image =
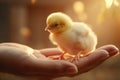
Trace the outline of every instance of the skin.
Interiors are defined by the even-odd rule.
[[[41,49],[39,50],[33,49],[25,45],[18,44],[14,43],[3,43],[1,44],[0,45],[0,72],[8,73],[20,76],[23,76],[31,79],[44,80],[50,80],[58,77],[67,76],[75,76],[86,72],[94,68],[99,65],[106,60],[111,57],[118,54],[119,51],[117,47],[113,45],[106,45],[101,47],[97,49],[89,55],[85,57],[77,59],[79,60],[77,61],[71,61],[73,62],[62,60],[53,60],[47,57],[52,56],[60,55],[63,53],[56,48],[51,48]],[[29,50],[33,51],[34,52],[30,54]]]

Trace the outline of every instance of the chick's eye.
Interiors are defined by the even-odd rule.
[[[58,26],[58,24],[55,24],[55,26]]]

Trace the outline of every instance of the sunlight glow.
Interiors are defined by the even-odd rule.
[[[31,4],[35,4],[37,0],[31,0]]]
[[[29,38],[30,34],[30,30],[26,27],[22,27],[20,30],[21,35],[25,38],[27,38],[25,39]]]
[[[73,4],[73,8],[75,12],[75,13],[79,14],[84,12],[84,4],[80,1],[75,1]]]
[[[87,15],[86,15],[84,3],[81,1],[75,1],[73,4],[73,10],[77,16],[78,20],[83,21],[85,21],[87,19]]]
[[[119,6],[119,4],[118,0],[105,0],[106,6],[108,9],[113,5],[118,6]]]

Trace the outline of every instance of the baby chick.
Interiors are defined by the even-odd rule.
[[[77,55],[78,57],[88,55],[91,51],[95,50],[97,42],[97,38],[93,31],[91,30],[87,24],[80,22],[73,22],[71,18],[65,14],[60,12],[57,12],[50,14],[47,18],[46,22],[47,26],[45,29],[45,30],[50,32],[49,38],[53,44],[58,46],[58,48],[59,48],[65,53],[63,54],[67,53],[71,55],[73,55],[73,57]]]

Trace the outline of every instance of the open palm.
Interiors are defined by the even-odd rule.
[[[65,60],[58,60],[60,59],[53,60],[47,57],[58,55],[56,56],[58,56],[62,54],[63,53],[56,48],[51,48],[43,49],[39,50],[33,49],[27,46],[15,43],[1,43],[0,46],[0,72],[2,72],[14,74],[21,76],[29,77],[34,78],[42,79],[43,80],[47,80],[58,77],[67,76],[74,76],[88,71],[94,68],[100,64],[104,61],[112,56],[117,54],[119,52],[117,48],[113,45],[108,45],[101,47],[97,49],[89,55],[85,57],[78,59],[78,61],[74,61],[70,62]]]

